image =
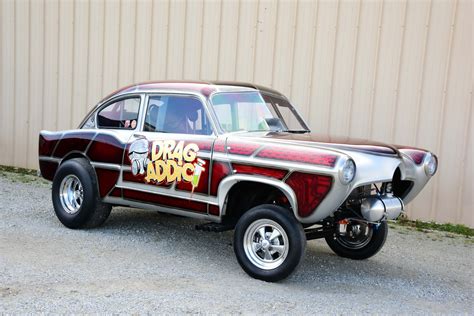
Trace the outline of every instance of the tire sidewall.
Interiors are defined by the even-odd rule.
[[[278,281],[287,277],[296,269],[299,264],[304,253],[306,243],[306,239],[301,225],[287,209],[273,205],[262,205],[251,209],[244,214],[239,220],[236,226],[234,234],[234,250],[238,261],[242,268],[251,276],[255,278],[271,282]],[[260,219],[267,219],[272,220],[279,224],[285,231],[287,235],[289,248],[287,256],[282,264],[274,269],[268,270],[262,269],[254,265],[247,256],[244,247],[244,236],[247,229],[251,224]]]
[[[72,159],[61,164],[53,179],[52,192],[52,199],[55,213],[61,223],[70,228],[78,228],[84,225],[90,218],[94,209],[94,204],[97,197],[95,188],[96,183],[87,167],[87,162],[83,161],[83,159]],[[67,213],[62,204],[60,198],[60,188],[62,180],[69,175],[74,175],[78,178],[82,185],[84,198],[82,204],[77,212],[73,214]]]
[[[356,260],[361,260],[366,259],[373,256],[379,252],[383,246],[386,240],[388,232],[388,226],[386,221],[382,221],[378,226],[371,224],[372,234],[371,239],[367,245],[362,248],[358,249],[351,249],[344,246],[336,240],[335,240],[333,236],[326,237],[326,241],[329,247],[339,256]]]

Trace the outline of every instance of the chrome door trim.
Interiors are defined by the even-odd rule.
[[[120,205],[142,209],[148,209],[155,210],[160,212],[189,217],[197,219],[209,220],[217,223],[221,222],[221,218],[216,216],[210,215],[206,213],[200,213],[192,211],[169,207],[162,206],[130,200],[114,197],[107,196],[103,200],[104,202],[116,205]]]

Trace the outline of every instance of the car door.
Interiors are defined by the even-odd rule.
[[[217,198],[209,195],[209,180],[211,161],[211,152],[216,136],[213,130],[203,102],[199,96],[195,95],[158,93],[147,95],[146,100],[146,107],[142,121],[140,132],[134,133],[128,141],[123,161],[121,184],[124,199],[140,203],[151,204],[166,209],[171,209],[204,214],[208,214],[208,205],[215,205]]]

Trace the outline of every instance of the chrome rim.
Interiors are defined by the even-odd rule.
[[[344,235],[340,235],[336,236],[336,241],[343,246],[350,249],[360,249],[366,246],[371,241],[373,234],[373,225],[368,223],[360,222],[351,222],[347,225],[346,234]]]
[[[261,219],[252,223],[247,229],[244,236],[244,249],[247,257],[251,262],[251,263],[259,268],[266,270],[274,269],[280,266],[285,260],[288,254],[289,248],[288,238],[284,229],[277,222],[267,219]]]
[[[60,196],[60,200],[63,208],[68,214],[74,214],[78,212],[83,202],[83,189],[81,181],[74,175],[68,175],[62,180],[59,191]]]

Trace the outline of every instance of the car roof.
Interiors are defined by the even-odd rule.
[[[115,91],[104,98],[101,102],[115,96],[135,92],[151,92],[161,90],[168,90],[172,91],[200,93],[207,97],[215,92],[251,91],[255,91],[256,90],[284,97],[280,92],[263,86],[250,83],[226,81],[150,81],[148,82],[134,84],[127,86]]]

